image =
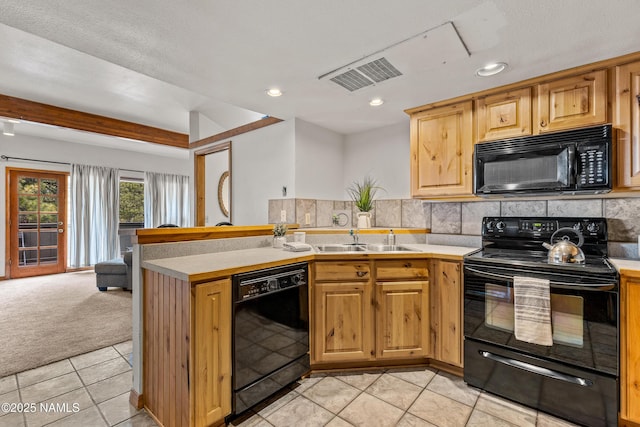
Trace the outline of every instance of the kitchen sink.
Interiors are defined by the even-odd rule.
[[[360,252],[366,250],[364,245],[348,244],[321,244],[316,246],[317,251],[322,252]]]
[[[411,249],[396,245],[378,244],[367,244],[366,249],[370,251],[381,252],[395,252],[408,251],[412,251],[412,249]]]
[[[316,246],[316,250],[321,253],[332,252],[361,252],[365,251],[380,252],[392,252],[413,251],[411,249],[396,245],[378,244],[366,244],[321,244]]]

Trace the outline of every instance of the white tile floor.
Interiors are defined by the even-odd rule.
[[[132,385],[132,370],[128,361],[132,350],[132,343],[129,341],[6,377],[0,379],[0,403],[27,405],[28,412],[7,412],[3,406],[0,410],[0,427],[76,426],[81,427],[127,426],[157,426],[144,411],[139,411],[129,405],[129,395]],[[17,405],[13,405],[13,410],[18,409]]]
[[[252,427],[283,426],[328,426],[332,427],[347,426],[403,426],[443,426],[520,426],[568,427],[573,424],[502,399],[466,385],[462,379],[444,372],[427,368],[417,369],[392,369],[381,371],[313,375],[304,379],[231,423],[234,426]]]
[[[462,379],[440,371],[424,368],[420,369],[392,369],[384,371],[316,375],[303,379],[230,423],[234,426],[252,427],[309,426],[381,426],[532,426],[557,427],[574,425],[567,422],[496,397],[466,385]],[[35,412],[20,413],[0,411],[0,427],[74,426],[83,427],[126,426],[157,426],[144,410],[139,411],[129,405],[129,393],[132,382],[132,371],[128,362],[131,351],[131,342],[125,342],[28,371],[5,377],[0,379],[0,403],[35,404]]]

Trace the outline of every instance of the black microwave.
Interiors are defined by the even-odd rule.
[[[474,194],[478,196],[520,196],[574,194],[596,194],[609,192],[612,188],[612,126],[607,124],[587,128],[476,144],[474,148]]]

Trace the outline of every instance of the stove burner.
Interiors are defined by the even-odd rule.
[[[573,271],[579,274],[617,274],[615,269],[607,260],[607,224],[605,218],[596,218],[502,217],[484,217],[482,225],[482,250],[469,255],[465,259],[469,261],[503,264],[538,270],[543,269],[550,272],[568,272]],[[548,243],[555,232],[563,228],[570,228],[583,235],[584,241],[581,247],[585,255],[585,264],[570,263],[558,264],[548,262],[548,251],[542,247],[542,243]]]

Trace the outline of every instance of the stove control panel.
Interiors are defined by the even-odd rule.
[[[534,217],[484,217],[482,224],[482,234],[483,238],[524,238],[547,239],[551,237],[558,229],[565,228],[571,228],[584,236],[582,237],[606,241],[607,237],[607,228],[606,219],[602,218]]]

